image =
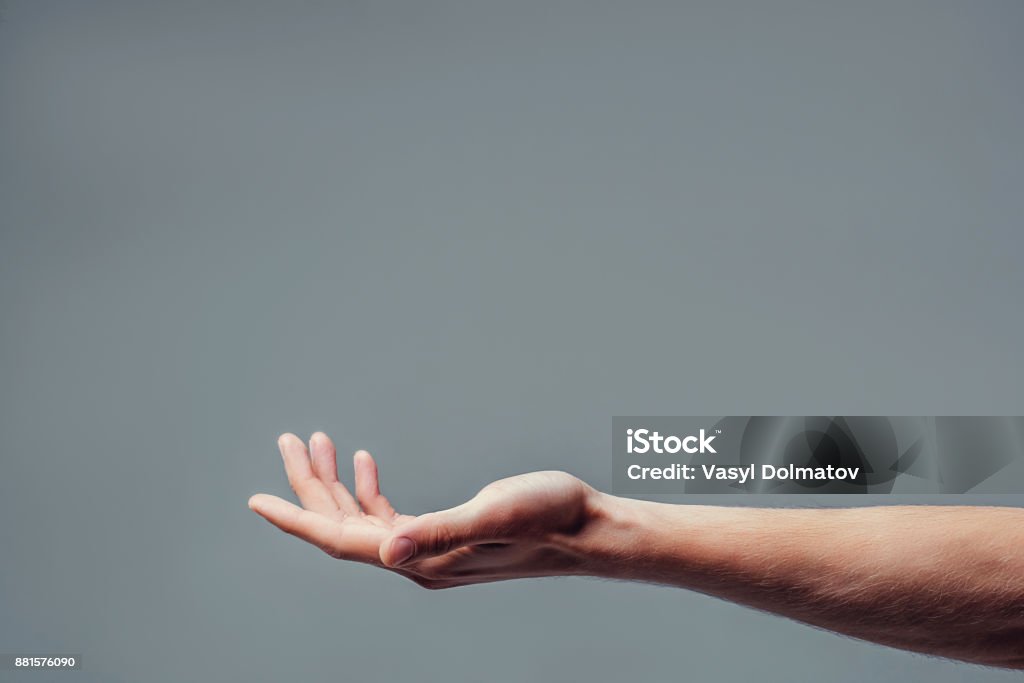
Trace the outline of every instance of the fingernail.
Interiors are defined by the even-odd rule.
[[[391,557],[393,566],[398,566],[409,560],[416,553],[416,545],[411,539],[404,537],[399,537],[392,542],[391,547]]]

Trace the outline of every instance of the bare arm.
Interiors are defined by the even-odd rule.
[[[306,509],[262,493],[250,499],[250,506],[275,525],[314,544],[337,558],[376,564],[432,589],[525,577],[578,575],[655,582],[698,591],[856,637],[910,650],[996,666],[1024,668],[1024,509],[975,507],[884,507],[841,509],[770,509],[672,505],[618,498],[598,492],[576,478],[562,472],[537,472],[492,483],[468,502],[451,509],[415,517],[397,514],[379,491],[376,465],[367,452],[355,455],[356,496],[337,480],[333,446],[324,434],[316,434],[308,451],[299,438],[285,434],[280,443],[289,480]]]
[[[597,495],[601,532],[578,540],[598,559],[598,575],[658,582],[696,590],[849,635],[896,647],[996,666],[1024,668],[1024,510],[975,507],[883,507],[840,509],[770,509],[664,505]],[[631,553],[626,537],[638,540]]]

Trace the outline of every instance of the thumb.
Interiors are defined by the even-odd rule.
[[[442,555],[465,545],[496,541],[493,531],[488,529],[483,507],[476,501],[471,501],[457,507],[442,511],[424,514],[394,529],[389,537],[380,544],[380,559],[386,567],[395,567]]]

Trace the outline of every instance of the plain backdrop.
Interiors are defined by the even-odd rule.
[[[340,563],[270,527],[245,507],[254,491],[288,494],[274,440],[281,431],[328,431],[338,442],[345,474],[356,447],[376,453],[386,491],[401,510],[414,514],[459,503],[492,479],[540,468],[567,469],[601,488],[610,485],[610,416],[654,414],[1023,414],[1021,218],[1024,213],[1024,4],[1015,1],[741,2],[8,2],[0,16],[0,652],[80,653],[85,669],[51,676],[60,681],[785,681],[1010,681],[1017,676],[868,645],[676,589],[579,579],[535,580],[428,593],[387,572]]]

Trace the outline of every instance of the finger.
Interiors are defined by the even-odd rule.
[[[330,493],[339,508],[349,514],[358,514],[360,510],[356,501],[343,483],[339,482],[336,461],[336,449],[330,438],[324,432],[315,432],[310,439],[310,457],[313,471]]]
[[[365,449],[355,452],[354,459],[354,464],[356,488],[356,496],[364,511],[373,516],[387,520],[393,519],[397,514],[386,497],[381,494],[379,488],[379,479],[377,466],[371,455]]]
[[[379,564],[379,546],[387,531],[370,526],[350,527],[324,516],[299,507],[278,497],[265,494],[256,494],[249,499],[249,507],[277,527],[320,548],[335,558],[375,564]]]
[[[475,499],[460,506],[443,511],[425,514],[395,528],[380,546],[380,559],[385,566],[392,567],[400,566],[445,554],[465,545],[503,541],[504,534],[500,533],[496,521],[488,518],[487,510],[482,503]]]
[[[337,512],[339,508],[333,497],[322,482],[314,474],[305,443],[293,434],[283,434],[277,442],[283,459],[289,483],[304,507],[309,510],[325,514]]]

